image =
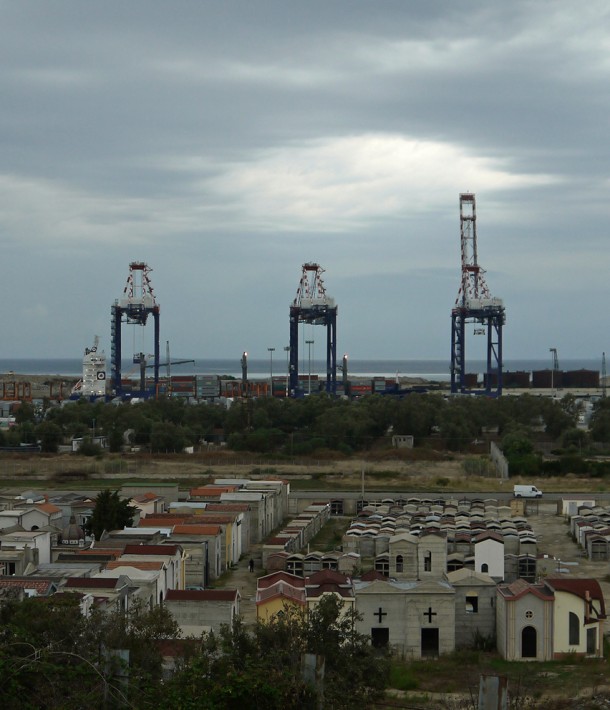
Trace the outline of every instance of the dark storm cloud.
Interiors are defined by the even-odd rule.
[[[16,307],[1,314],[16,337],[2,347],[5,354],[31,354],[33,329],[46,334],[56,355],[74,355],[99,328],[104,339],[108,306],[120,294],[131,258],[149,261],[164,315],[164,331],[183,353],[214,356],[240,349],[245,337],[264,352],[272,340],[286,340],[288,308],[304,261],[315,260],[325,265],[328,285],[341,299],[340,335],[363,356],[444,357],[449,342],[448,317],[459,279],[458,193],[469,189],[478,194],[480,254],[492,290],[506,301],[509,316],[505,344],[512,356],[546,354],[549,340],[565,349],[584,346],[547,316],[547,301],[558,311],[574,314],[605,298],[608,162],[606,143],[610,62],[610,16],[604,3],[474,2],[335,1],[285,2],[67,2],[1,2],[0,69],[0,244],[13,263],[28,265],[7,274],[5,288],[23,294]],[[417,338],[388,337],[388,324],[401,322],[417,332]],[[202,315],[199,328],[179,319],[186,303]],[[606,347],[586,318],[579,328],[591,327],[591,349]],[[89,282],[87,299],[78,289]]]

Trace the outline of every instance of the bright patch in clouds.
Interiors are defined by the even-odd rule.
[[[251,221],[251,228],[267,229],[271,227],[287,230],[320,229],[335,231],[347,230],[381,217],[391,218],[401,214],[427,211],[447,203],[447,196],[470,190],[483,189],[487,192],[549,184],[556,179],[545,175],[523,175],[511,173],[508,164],[480,156],[472,156],[463,148],[439,142],[417,140],[395,135],[367,134],[359,136],[315,140],[301,146],[290,146],[262,153],[252,161],[227,166],[219,176],[209,181],[206,188],[224,199],[234,203]]]
[[[446,143],[414,139],[392,134],[367,134],[356,136],[320,139],[251,154],[249,160],[235,163],[215,163],[204,156],[184,159],[174,156],[149,160],[159,170],[182,174],[190,185],[179,197],[140,197],[92,194],[62,183],[0,175],[0,198],[5,206],[0,219],[3,235],[23,242],[76,248],[92,243],[120,246],[127,237],[132,244],[160,242],[171,232],[178,239],[181,232],[201,231],[201,224],[216,231],[238,229],[244,233],[264,231],[309,231],[342,232],[368,227],[373,222],[444,209],[462,191],[494,191],[544,185],[557,180],[551,176],[512,174],[508,162],[469,154],[468,150]]]

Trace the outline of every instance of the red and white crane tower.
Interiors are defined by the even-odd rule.
[[[460,197],[461,270],[461,284],[452,313],[451,374],[451,393],[477,393],[498,396],[502,393],[502,328],[505,322],[505,309],[501,299],[492,297],[484,277],[484,270],[478,265],[476,218],[476,203],[475,194],[463,193]],[[487,336],[486,371],[484,390],[471,390],[466,385],[466,323],[474,323],[474,334]]]

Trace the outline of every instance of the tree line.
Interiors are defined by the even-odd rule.
[[[90,442],[94,434],[106,436],[110,450],[118,452],[126,444],[156,453],[183,451],[185,447],[224,442],[232,450],[276,455],[303,456],[326,448],[346,455],[375,449],[388,444],[390,435],[412,435],[416,447],[432,446],[453,451],[468,451],[483,432],[492,432],[501,442],[508,436],[509,449],[523,447],[541,437],[562,447],[576,449],[581,453],[593,442],[610,443],[610,401],[602,398],[595,404],[588,433],[576,426],[581,404],[571,393],[558,400],[526,394],[518,397],[445,397],[440,394],[413,394],[401,398],[373,395],[351,401],[318,394],[300,399],[256,398],[237,400],[229,407],[219,403],[190,404],[178,398],[142,401],[136,404],[111,404],[81,400],[61,407],[48,404],[38,411],[30,403],[22,403],[16,413],[16,425],[8,431],[0,431],[0,446],[18,446],[24,443],[39,444],[44,451],[56,451],[58,446],[76,437],[85,437],[84,454],[98,451]]]
[[[313,709],[323,706],[341,709],[365,707],[368,701],[381,695],[389,678],[389,658],[371,647],[367,637],[355,632],[356,613],[345,613],[334,595],[326,596],[307,617],[287,607],[284,612],[248,630],[238,618],[232,628],[222,627],[219,633],[181,639],[178,625],[165,607],[145,608],[136,604],[128,613],[92,611],[88,616],[81,613],[79,595],[67,593],[48,597],[0,601],[0,706],[5,710],[105,708],[138,708],[223,709],[264,708],[268,710]],[[303,662],[309,653],[322,673],[317,679],[302,672]],[[177,660],[172,673],[164,667],[164,656]]]

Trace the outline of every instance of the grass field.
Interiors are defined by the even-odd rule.
[[[392,666],[391,687],[400,691],[408,691],[408,697],[416,696],[419,704],[435,704],[441,695],[459,695],[465,698],[477,698],[481,674],[505,676],[508,680],[509,693],[513,707],[537,707],[546,706],[554,708],[572,707],[567,699],[579,697],[584,691],[588,695],[610,692],[610,680],[606,660],[583,659],[576,656],[553,662],[506,662],[496,654],[473,651],[457,651],[452,654],[436,659],[407,662],[396,661]]]

